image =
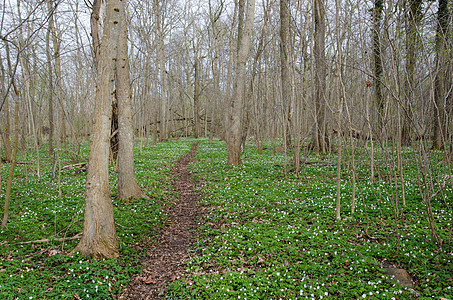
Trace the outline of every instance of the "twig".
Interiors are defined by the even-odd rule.
[[[445,177],[442,185],[436,192],[429,197],[429,201],[430,201],[438,195],[442,190],[446,188],[446,182],[448,178],[446,177]]]
[[[303,161],[300,163],[304,164],[308,164],[306,165],[313,164],[317,164],[329,166],[337,165],[337,163],[328,161]]]
[[[116,222],[115,223],[116,225],[123,228],[127,229],[131,229],[134,227],[127,227]]]
[[[62,241],[71,240],[79,239],[82,237],[82,233],[80,233],[72,237],[61,238],[51,239],[44,239],[29,241],[25,242],[21,242],[18,244],[23,244],[40,243],[45,243],[53,241],[64,242]]]

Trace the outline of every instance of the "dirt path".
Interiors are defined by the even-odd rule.
[[[196,217],[199,215],[198,198],[195,188],[189,177],[187,166],[193,159],[198,143],[192,146],[191,152],[182,157],[173,167],[173,173],[175,177],[174,185],[180,196],[176,201],[174,206],[170,207],[167,212],[169,216],[166,227],[161,232],[157,242],[152,244],[152,247],[147,251],[146,265],[144,272],[133,279],[130,285],[118,299],[166,299],[166,287],[169,282],[176,279],[184,273],[183,264],[189,257],[188,251],[191,244],[190,239],[194,235],[196,228]]]

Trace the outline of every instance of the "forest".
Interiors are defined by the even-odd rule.
[[[0,233],[0,299],[379,299],[453,299],[453,174],[453,3],[447,0],[291,0],[151,0],[3,0],[0,6]]]

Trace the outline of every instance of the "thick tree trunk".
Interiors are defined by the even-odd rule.
[[[239,11],[238,34],[238,45],[233,92],[230,102],[229,113],[229,127],[227,131],[228,164],[233,165],[238,165],[242,163],[240,158],[241,152],[241,116],[243,105],[244,89],[246,78],[246,65],[250,44],[251,35],[253,27],[255,6],[255,0],[248,0],[245,16],[246,18],[244,23],[245,0],[239,0]]]
[[[115,78],[118,44],[122,25],[122,16],[124,8],[124,0],[109,0],[106,5],[107,14],[100,51],[97,79],[94,122],[92,130],[90,144],[89,165],[86,186],[85,207],[83,231],[83,235],[75,251],[80,251],[82,255],[87,255],[95,257],[117,257],[119,253],[119,243],[116,232],[115,227],[113,206],[108,183],[108,167],[111,123],[112,101],[115,91]]]
[[[105,20],[106,4],[104,0],[93,0],[93,10],[91,16],[91,34],[93,42],[94,62],[97,69],[100,57],[100,49],[105,23],[104,25]],[[110,156],[113,160],[117,159],[119,148],[118,125],[118,102],[116,94],[112,101],[112,112],[111,125],[110,148]]]
[[[118,190],[117,199],[137,199],[143,197],[144,194],[138,185],[135,174],[134,161],[134,133],[132,121],[131,91],[130,80],[130,67],[128,58],[127,41],[127,27],[125,11],[123,9],[123,16],[121,32],[119,37],[116,84],[116,94],[118,101],[118,120],[119,140],[118,163]]]

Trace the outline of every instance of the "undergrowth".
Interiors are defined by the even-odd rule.
[[[253,145],[248,145],[243,156],[244,165],[228,167],[225,143],[217,140],[212,144],[201,138],[196,161],[190,166],[193,179],[200,182],[200,202],[207,214],[201,218],[197,237],[193,241],[191,259],[186,266],[187,275],[172,282],[166,296],[175,299],[321,299],[328,298],[351,299],[410,299],[453,298],[453,257],[451,245],[447,243],[453,220],[451,207],[452,187],[448,186],[431,202],[438,232],[446,243],[440,248],[431,238],[424,205],[420,193],[420,170],[413,151],[409,148],[403,150],[406,206],[402,205],[401,186],[395,186],[387,152],[376,149],[376,180],[370,180],[369,159],[365,152],[356,151],[357,180],[355,213],[351,212],[352,184],[350,173],[352,166],[345,162],[341,176],[342,221],[335,220],[336,164],[305,164],[298,176],[290,170],[290,157],[272,151],[272,145],[266,145],[261,154]],[[114,199],[117,187],[115,167],[110,165],[110,185],[115,211],[116,226],[121,246],[119,259],[95,260],[68,253],[77,245],[77,239],[60,242],[55,239],[75,236],[82,231],[84,193],[86,173],[75,170],[63,170],[61,176],[61,198],[58,192],[58,173],[53,170],[53,158],[47,158],[44,144],[40,154],[41,176],[37,175],[35,155],[27,152],[20,153],[19,161],[14,178],[8,227],[0,231],[0,299],[109,299],[121,293],[133,275],[141,272],[140,260],[167,218],[165,210],[177,196],[171,186],[171,167],[181,156],[190,151],[194,139],[184,139],[136,149],[136,171],[139,184],[150,198],[122,203]],[[415,283],[412,287],[404,287],[381,272],[384,264],[407,270]],[[60,150],[62,166],[88,160],[88,145],[84,142],[78,155],[66,148]],[[432,152],[430,158],[433,162],[433,176],[442,176],[442,153]],[[336,153],[321,157],[306,155],[309,161],[336,162]],[[3,163],[1,172],[3,200],[9,164]]]
[[[259,155],[253,145],[248,147],[243,155],[243,165],[234,167],[227,165],[226,143],[217,141],[212,144],[203,143],[198,146],[198,161],[191,166],[193,176],[204,181],[202,202],[210,211],[202,221],[193,256],[187,266],[188,275],[172,283],[170,289],[171,298],[178,299],[317,299],[329,298],[352,299],[410,299],[453,298],[453,261],[451,245],[440,249],[431,238],[423,202],[418,189],[418,167],[416,161],[411,161],[412,153],[405,153],[405,180],[406,206],[401,205],[401,190],[385,180],[370,182],[369,170],[358,168],[358,186],[356,192],[356,210],[351,214],[351,201],[352,189],[350,177],[345,170],[342,175],[341,188],[342,221],[335,219],[336,181],[336,164],[306,164],[298,176],[291,172],[285,172],[285,161],[291,161],[282,154],[273,153],[270,146]],[[435,222],[440,234],[447,242],[453,219],[451,208],[452,190],[451,185],[444,190],[445,201],[438,197],[432,201]],[[414,282],[413,287],[403,287],[382,272],[384,264],[407,270]],[[384,154],[377,152],[378,171],[384,178],[386,170]],[[334,153],[324,158],[309,156],[310,160],[336,161]],[[358,154],[357,159],[358,164],[368,164],[366,160]]]
[[[141,271],[140,258],[144,256],[149,242],[153,241],[167,219],[165,208],[172,203],[175,195],[171,186],[171,166],[183,155],[189,151],[192,141],[188,140],[181,142],[168,142],[135,150],[135,165],[138,182],[149,198],[126,202],[116,200],[117,178],[114,165],[110,166],[110,187],[114,204],[116,228],[120,243],[120,259],[95,260],[77,255],[69,256],[79,240],[55,241],[59,239],[75,236],[82,231],[86,171],[62,170],[61,177],[61,199],[58,192],[58,171],[53,170],[52,158],[47,157],[47,146],[43,145],[40,154],[40,176],[38,177],[35,153],[28,152],[20,153],[14,179],[7,228],[0,230],[0,299],[108,299],[117,294],[129,283],[132,275]],[[62,166],[88,161],[88,143],[83,143],[78,158],[69,149],[61,148],[60,153]],[[3,163],[1,176],[2,180],[2,200],[4,199],[7,175],[10,165]],[[32,242],[39,240],[51,240],[44,242]],[[1,201],[1,210],[3,214],[3,201]]]

